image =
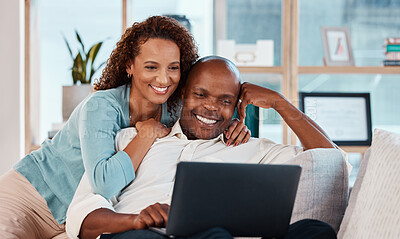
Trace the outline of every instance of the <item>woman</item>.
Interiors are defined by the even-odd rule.
[[[107,198],[112,197],[134,179],[136,170],[144,156],[156,138],[165,136],[169,131],[162,123],[166,124],[174,120],[181,87],[185,82],[186,75],[191,65],[198,57],[193,38],[188,31],[171,18],[156,16],[139,23],[135,23],[125,33],[113,51],[100,79],[95,85],[96,92],[87,97],[74,111],[64,127],[53,139],[44,141],[40,149],[29,154],[16,164],[13,169],[0,178],[0,231],[3,238],[40,238],[65,237],[64,230],[65,215],[84,170],[88,173],[93,191]],[[135,126],[139,135],[123,151],[115,152],[114,145],[114,138],[117,131],[128,126]],[[242,126],[234,122],[231,128],[233,140],[242,130]],[[168,101],[169,117],[161,117],[167,110],[162,104]],[[241,142],[245,137],[239,137]]]

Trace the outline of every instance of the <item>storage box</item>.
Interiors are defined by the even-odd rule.
[[[235,44],[235,40],[219,40],[217,46],[217,55],[230,59],[233,62],[238,66],[274,66],[274,57],[273,40],[258,40],[256,44]]]

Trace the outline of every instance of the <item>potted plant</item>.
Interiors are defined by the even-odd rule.
[[[64,35],[63,37],[73,62],[71,69],[73,84],[72,86],[63,86],[63,103],[62,107],[63,121],[67,121],[74,108],[93,90],[92,81],[93,74],[106,62],[102,62],[102,63],[96,67],[94,65],[97,55],[103,43],[102,41],[92,45],[87,52],[83,43],[82,39],[77,31],[75,31],[77,40],[79,43],[79,47],[75,55],[72,51],[70,45]],[[78,82],[80,83],[78,86]]]

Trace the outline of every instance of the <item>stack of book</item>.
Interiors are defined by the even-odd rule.
[[[385,40],[385,51],[386,58],[383,62],[383,65],[386,66],[400,66],[400,37],[390,37]]]

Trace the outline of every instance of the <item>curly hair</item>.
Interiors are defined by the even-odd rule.
[[[181,25],[173,18],[162,16],[152,16],[142,22],[136,22],[129,28],[124,33],[107,61],[106,66],[102,72],[100,79],[95,82],[95,90],[104,90],[114,88],[131,82],[127,75],[126,68],[130,62],[134,62],[135,58],[140,52],[140,46],[146,42],[149,38],[156,38],[170,40],[177,44],[180,51],[180,62],[181,78],[177,88],[168,100],[168,110],[172,116],[172,111],[177,115],[177,107],[181,94],[182,89],[186,82],[186,79],[191,66],[198,58],[198,51],[193,37],[186,28]]]

